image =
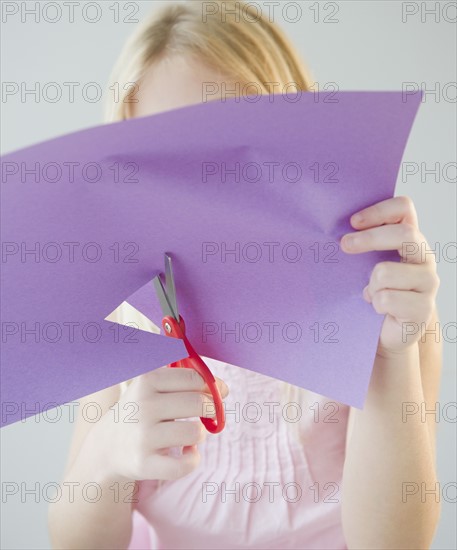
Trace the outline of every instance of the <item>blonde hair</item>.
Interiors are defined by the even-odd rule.
[[[297,90],[309,91],[312,82],[308,71],[291,44],[280,29],[266,18],[258,14],[254,5],[232,0],[209,2],[191,0],[183,3],[172,3],[154,13],[142,23],[126,43],[110,77],[110,83],[117,83],[121,89],[116,101],[107,102],[106,119],[111,122],[131,118],[129,96],[134,90],[126,84],[138,85],[150,66],[164,57],[176,54],[190,55],[238,82],[245,84],[252,84],[264,95],[291,85]],[[209,14],[205,14],[203,7],[211,3],[217,9]],[[248,93],[249,88],[245,88],[243,93]]]
[[[233,0],[209,2],[193,0],[169,4],[144,21],[126,43],[110,77],[110,83],[118,83],[120,92],[116,102],[108,102],[106,110],[106,121],[111,122],[131,118],[129,95],[133,89],[126,84],[139,85],[144,75],[153,64],[165,57],[177,54],[190,55],[237,82],[245,84],[256,84],[256,88],[266,95],[272,93],[271,84],[284,88],[292,84],[296,90],[309,91],[312,81],[308,71],[291,44],[280,28],[258,13],[255,5]],[[122,323],[134,322],[145,330],[156,331],[124,304],[110,318]],[[283,393],[289,402],[304,402],[306,391],[283,382]],[[212,13],[205,13],[202,7],[211,3],[215,9]],[[122,383],[121,389],[125,389],[128,384]],[[244,91],[250,89],[245,86]]]

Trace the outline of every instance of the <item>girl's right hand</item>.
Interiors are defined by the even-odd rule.
[[[107,479],[142,480],[173,480],[187,475],[199,465],[200,455],[196,445],[204,440],[207,432],[200,419],[185,421],[178,420],[196,417],[215,417],[215,406],[208,388],[199,374],[194,369],[162,367],[134,379],[120,398],[117,406],[117,415],[111,410],[107,412],[88,434],[84,447],[90,446],[90,454],[92,465],[103,471],[104,475]],[[228,388],[222,380],[216,379],[222,398],[228,396]],[[170,447],[183,447],[181,456],[169,455]],[[133,408],[135,413],[129,414]]]

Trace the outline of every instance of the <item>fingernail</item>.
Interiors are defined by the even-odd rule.
[[[364,219],[364,218],[363,214],[359,213],[357,213],[352,216],[352,222],[356,224],[360,224],[363,223]]]
[[[343,242],[344,248],[348,249],[352,249],[354,246],[354,237],[349,235],[345,235],[343,238]]]
[[[371,303],[371,298],[369,294],[368,288],[368,284],[363,290],[363,297],[366,302]]]

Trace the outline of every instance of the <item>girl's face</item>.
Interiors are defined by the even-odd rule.
[[[212,69],[197,60],[185,56],[176,55],[162,59],[150,67],[145,76],[139,84],[139,88],[135,96],[139,102],[130,104],[133,118],[155,114],[165,111],[211,100],[220,99],[224,96],[231,97],[230,91],[235,89],[235,83],[231,82],[218,71]]]

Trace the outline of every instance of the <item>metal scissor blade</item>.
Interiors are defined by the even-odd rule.
[[[165,253],[165,277],[168,301],[171,308],[173,312],[173,316],[179,321],[179,314],[177,302],[176,291],[175,285],[172,268],[172,264],[171,257]]]
[[[164,316],[169,316],[174,317],[174,313],[172,308],[168,300],[167,295],[159,275],[153,278],[153,281],[157,296],[159,300],[162,310]]]

